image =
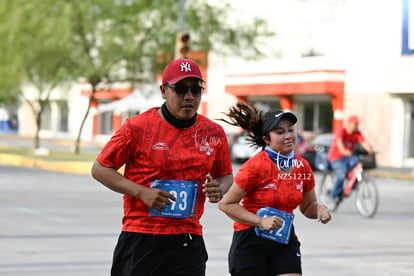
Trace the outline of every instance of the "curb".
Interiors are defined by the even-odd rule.
[[[414,174],[409,174],[397,173],[382,171],[370,171],[366,173],[372,176],[384,178],[394,178],[404,180],[414,180]]]

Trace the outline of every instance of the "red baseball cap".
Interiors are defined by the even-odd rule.
[[[358,117],[359,116],[353,115],[349,117],[348,120],[349,123],[359,123],[360,121]]]
[[[180,58],[182,59],[177,59],[172,61],[168,64],[164,70],[162,80],[162,84],[167,84],[173,85],[185,78],[191,77],[195,77],[203,81],[201,72],[199,66],[193,61],[189,59],[184,59]]]

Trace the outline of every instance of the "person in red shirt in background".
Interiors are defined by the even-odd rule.
[[[361,133],[358,128],[360,120],[357,116],[353,115],[347,119],[347,124],[337,131],[335,135],[328,154],[328,159],[332,168],[336,174],[336,179],[333,190],[331,192],[330,196],[332,202],[327,202],[328,206],[333,209],[335,209],[341,200],[343,193],[343,184],[349,171],[355,167],[359,161],[358,157],[352,154],[358,142],[368,153],[372,153],[372,148],[365,138]]]
[[[324,224],[330,222],[331,216],[327,207],[318,203],[314,189],[315,185],[313,172],[306,160],[294,152],[296,141],[296,132],[295,127],[297,119],[293,113],[276,110],[270,111],[264,114],[252,105],[239,102],[226,114],[230,121],[223,119],[227,123],[241,127],[247,131],[252,146],[261,147],[262,151],[256,154],[243,164],[234,178],[234,182],[230,189],[219,203],[219,208],[235,221],[233,238],[229,254],[229,270],[232,276],[269,275],[286,275],[297,276],[302,275],[300,244],[293,227],[293,211],[299,206],[301,213],[307,218],[316,219]]]
[[[92,176],[108,188],[124,195],[124,215],[122,221],[123,226],[114,253],[111,272],[113,276],[136,275],[188,275],[201,276],[205,275],[206,263],[208,257],[203,238],[200,219],[204,211],[204,204],[207,197],[210,202],[217,203],[233,182],[231,161],[228,143],[224,130],[220,125],[197,113],[201,100],[204,82],[198,65],[190,59],[178,59],[169,63],[163,73],[163,80],[160,88],[164,103],[161,107],[155,107],[127,120],[104,147],[92,166]],[[125,169],[123,175],[116,171],[124,165]]]

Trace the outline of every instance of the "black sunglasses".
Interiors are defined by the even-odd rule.
[[[200,96],[203,93],[204,89],[205,88],[197,84],[194,84],[190,86],[184,85],[186,84],[181,84],[179,83],[175,85],[170,85],[167,83],[163,86],[173,89],[176,93],[178,95],[179,95],[183,96],[187,94],[189,89],[190,89],[193,96],[196,97]]]

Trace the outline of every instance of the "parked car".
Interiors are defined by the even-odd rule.
[[[246,132],[242,131],[240,134],[234,137],[234,141],[232,144],[230,151],[232,160],[238,163],[243,163],[257,153],[261,151],[261,148],[257,148],[253,146],[249,143],[247,139],[248,137]]]
[[[334,138],[334,133],[324,133],[318,135],[312,140],[302,156],[307,160],[313,170],[322,170],[326,169],[326,166],[329,166],[327,162],[327,155],[329,151],[331,145]],[[368,155],[362,162],[363,168],[367,169],[371,169],[376,167],[376,162],[375,155]],[[360,144],[357,144],[353,154],[367,154],[367,153]]]
[[[328,152],[330,147],[333,140],[334,135],[331,133],[323,133],[325,134],[320,134],[318,135],[312,140],[302,156],[307,160],[312,169],[316,169],[319,170],[323,168],[318,168],[317,164],[316,164],[318,160],[316,159],[327,157]],[[318,162],[320,166],[320,164],[322,162]]]
[[[257,148],[253,146],[248,142],[247,137],[248,139],[247,133],[244,131],[238,135],[234,137],[234,142],[232,143],[230,151],[232,160],[238,163],[243,163],[256,154],[262,150],[261,148]],[[295,148],[296,153],[302,156],[306,149],[307,145],[304,138],[299,132],[297,135],[297,140]]]

